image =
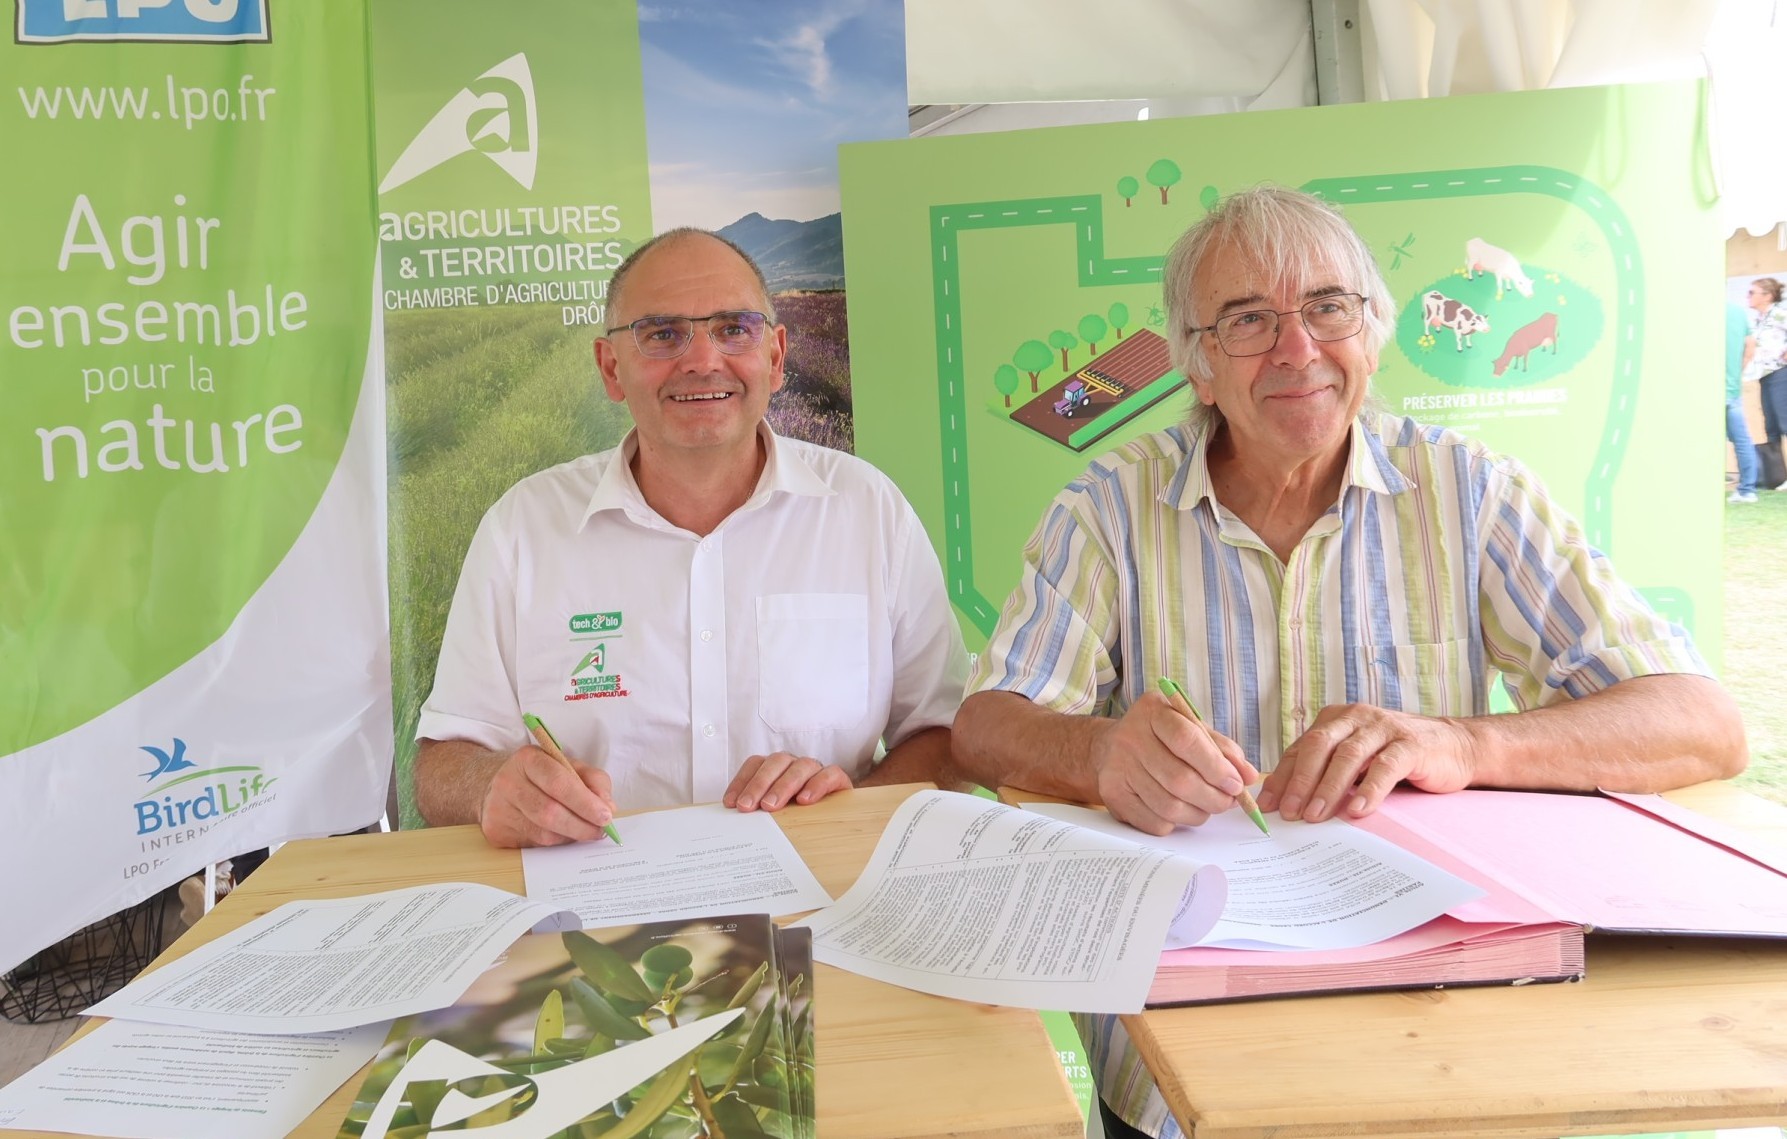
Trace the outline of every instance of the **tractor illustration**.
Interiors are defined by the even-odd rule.
[[[1079,379],[1075,379],[1066,384],[1063,389],[1063,397],[1052,405],[1056,415],[1072,418],[1079,409],[1089,406],[1091,399],[1091,393],[1086,384]]]

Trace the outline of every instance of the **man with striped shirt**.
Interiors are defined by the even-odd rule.
[[[1183,235],[1169,254],[1163,280],[1174,365],[1191,381],[1196,400],[1186,422],[1103,455],[1053,501],[1025,549],[1023,575],[975,672],[954,729],[955,762],[974,781],[1105,803],[1116,817],[1157,835],[1231,808],[1241,788],[1266,772],[1258,803],[1290,820],[1367,815],[1400,782],[1438,793],[1474,786],[1653,791],[1738,773],[1747,756],[1739,715],[1682,630],[1658,616],[1614,571],[1528,469],[1454,433],[1368,408],[1368,387],[1396,310],[1371,252],[1333,207],[1300,192],[1264,186],[1229,198]],[[1181,1134],[1115,1017],[1082,1020],[1111,1134]],[[1177,714],[1155,689],[1161,676],[1178,678],[1213,730],[1208,734]],[[1498,672],[1519,713],[1489,716],[1489,683]]]

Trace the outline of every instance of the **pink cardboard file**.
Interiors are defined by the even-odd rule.
[[[1787,873],[1705,836],[1718,825],[1652,796],[1575,795],[1500,791],[1466,791],[1444,796],[1399,791],[1381,808],[1383,817],[1526,895],[1554,919],[1579,923],[1595,931],[1774,937],[1787,937]]]

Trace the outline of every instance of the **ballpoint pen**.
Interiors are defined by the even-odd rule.
[[[1180,686],[1170,678],[1162,677],[1158,682],[1162,692],[1180,713],[1208,730],[1207,726]],[[1262,812],[1250,792],[1243,786],[1238,796],[1239,802],[1245,812],[1263,834],[1270,834]]]
[[[524,724],[540,748],[575,774],[576,768],[562,751],[553,735],[540,719],[531,713],[524,713],[523,718]],[[618,844],[622,842],[615,825],[611,822],[603,827],[604,832],[610,840]]]

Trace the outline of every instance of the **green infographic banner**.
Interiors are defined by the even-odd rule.
[[[352,442],[366,409],[373,239],[364,11],[356,4],[215,3],[157,9],[19,1],[15,40],[0,45],[0,146],[9,174],[0,187],[7,254],[0,266],[0,382],[8,409],[0,434],[0,750],[8,785],[0,843],[6,864],[56,868],[8,881],[6,912],[35,915],[0,937],[0,968],[34,947],[210,862],[295,834],[349,828],[377,819],[388,716],[377,498],[364,496],[380,456]]]
[[[1717,411],[1698,377],[1718,370],[1721,243],[1712,211],[1699,85],[1671,84],[1359,105],[846,146],[841,159],[860,452],[899,480],[932,530],[970,643],[984,642],[1018,570],[1018,553],[1051,497],[1095,455],[1183,416],[1192,397],[1167,360],[1159,273],[1166,248],[1222,194],[1265,181],[1306,188],[1338,204],[1376,252],[1401,314],[1373,387],[1391,410],[1462,431],[1533,465],[1625,575],[1717,658],[1721,453]]]

